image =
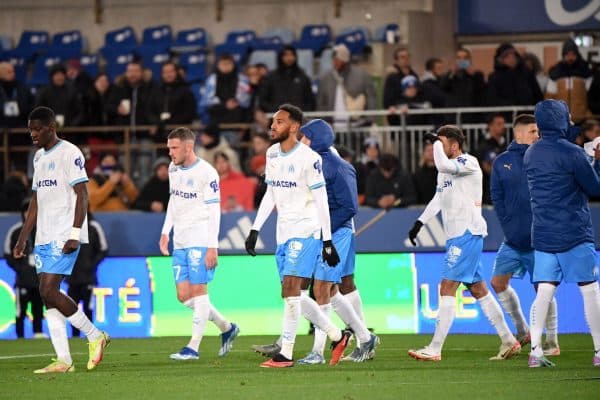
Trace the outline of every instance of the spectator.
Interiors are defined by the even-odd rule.
[[[192,92],[185,82],[179,78],[177,74],[176,65],[172,62],[168,62],[162,65],[161,74],[162,82],[160,86],[156,89],[151,101],[152,115],[158,115],[161,124],[170,125],[174,124],[183,125],[191,124],[196,116],[195,101]]]
[[[169,190],[169,170],[170,160],[165,157],[160,157],[154,162],[153,167],[154,174],[150,179],[143,187],[134,205],[134,208],[144,211],[153,212],[165,212],[167,208],[170,194]]]
[[[562,54],[562,60],[552,67],[549,71],[549,81],[546,92],[546,98],[550,98],[562,100],[566,102],[569,108],[572,120],[577,123],[590,116],[590,112],[588,108],[588,103],[587,92],[591,85],[592,81],[592,73],[587,63],[582,57],[575,42],[571,38],[563,43]]]
[[[117,163],[115,156],[107,153],[100,158],[100,165],[97,167],[88,183],[89,203],[89,207],[91,212],[102,211],[121,211],[128,210],[130,206],[134,203],[138,195],[138,191],[135,185],[131,179]]]
[[[435,166],[433,155],[433,145],[428,142],[424,146],[419,163],[419,167],[414,174],[414,182],[417,195],[417,204],[428,204],[429,202],[434,196],[436,192],[437,182],[437,170]]]
[[[401,125],[401,118],[396,114],[406,114],[411,109],[432,109],[432,104],[430,99],[426,97],[416,77],[411,75],[407,75],[401,80],[400,93],[397,104],[388,108],[391,114],[392,115],[388,115],[388,125]],[[406,115],[406,124],[411,125],[419,125],[432,123],[433,119],[432,117],[425,115]]]
[[[600,67],[597,67],[594,74],[590,87],[588,91],[588,103],[590,111],[595,115],[600,115]]]
[[[394,50],[394,63],[392,67],[392,71],[387,76],[384,84],[383,101],[383,106],[387,109],[398,104],[399,98],[399,92],[398,88],[400,88],[402,79],[408,75],[418,77],[417,73],[412,69],[410,61],[410,54],[407,48],[401,47]]]
[[[350,118],[344,114],[348,111],[357,111],[377,109],[375,88],[372,79],[367,72],[360,67],[350,63],[350,52],[344,44],[338,44],[333,49],[333,69],[325,73],[320,79],[317,97],[317,109],[321,111],[335,111],[334,128],[347,128],[349,123],[360,125],[370,124],[370,119],[362,119]]]
[[[252,138],[252,146],[253,154],[249,162],[250,169],[254,174],[254,171],[258,165],[263,164],[262,162],[264,159],[266,163],[266,150],[270,147],[271,143],[270,139],[267,133],[256,133]],[[253,168],[253,163],[254,165],[255,168]]]
[[[500,106],[513,105],[533,105],[544,98],[533,72],[526,68],[520,56],[512,44],[504,43],[497,48],[494,58],[494,72],[491,73],[488,80],[488,101],[490,105]]]
[[[202,104],[208,111],[211,123],[219,125],[225,123],[241,123],[249,120],[249,111],[251,95],[250,88],[247,78],[243,75],[238,73],[234,58],[228,54],[223,54],[218,57],[216,71],[208,77],[202,99]]]
[[[444,63],[441,59],[435,58],[429,58],[425,64],[425,71],[421,79],[421,84],[423,92],[425,98],[429,99],[433,108],[438,108],[445,107],[446,103],[446,95],[441,86],[441,80],[446,73]]]
[[[197,154],[203,159],[208,162],[214,167],[215,154],[219,152],[226,154],[234,170],[240,171],[241,169],[238,155],[231,147],[227,141],[221,137],[219,129],[216,125],[210,124],[202,129],[199,136],[201,146],[197,150]]]
[[[580,128],[580,135],[575,139],[576,144],[582,146],[584,143],[593,141],[595,138],[600,136],[600,121],[593,119],[585,120],[582,124]]]
[[[82,69],[80,59],[70,59],[66,65],[66,74],[67,80],[80,96],[84,110],[87,109],[88,97],[89,94],[94,85],[94,80]],[[83,124],[88,123],[83,119]],[[87,117],[84,113],[84,118]]]
[[[538,57],[533,53],[527,52],[523,54],[523,58],[524,64],[529,70],[533,72],[535,76],[539,86],[542,93],[546,93],[549,78],[544,72],[542,65]]]
[[[441,86],[447,95],[447,107],[476,107],[484,105],[485,82],[483,74],[472,66],[471,54],[469,50],[465,48],[459,48],[456,52],[456,57],[452,69],[441,79]],[[473,121],[474,117],[470,116]]]
[[[490,192],[490,180],[493,162],[495,158],[507,149],[506,132],[505,119],[503,114],[492,114],[488,120],[487,127],[487,133],[484,140],[479,145],[477,151],[478,158],[483,172],[483,202],[486,204],[492,204]]]
[[[66,69],[61,65],[56,65],[51,68],[49,75],[51,84],[40,90],[37,100],[36,106],[44,106],[52,109],[55,113],[57,122],[60,127],[65,126],[79,126],[83,120],[83,111],[82,98],[74,87],[66,81]]]
[[[72,273],[67,279],[69,285],[68,294],[77,304],[81,303],[84,314],[92,321],[92,309],[91,309],[93,289],[97,286],[97,269],[101,261],[105,258],[108,253],[108,247],[106,237],[103,228],[94,218],[92,213],[88,212],[88,243],[82,243]],[[72,333],[73,337],[80,337],[80,331],[72,326]]]
[[[42,338],[46,336],[42,333],[43,311],[43,304],[39,290],[39,283],[35,267],[34,257],[32,253],[35,236],[35,226],[28,239],[25,253],[30,255],[19,259],[13,257],[13,250],[23,227],[26,217],[29,205],[28,201],[21,202],[21,221],[9,228],[4,244],[4,257],[8,265],[14,270],[16,275],[15,284],[15,293],[17,296],[15,320],[16,333],[18,338],[22,338],[25,336],[24,329],[24,322],[27,317],[27,312],[30,302],[33,319],[33,326],[34,338]]]
[[[21,210],[22,205],[29,193],[30,185],[26,174],[20,171],[13,171],[2,185],[2,189],[0,192],[0,211],[15,212]]]
[[[86,121],[89,126],[103,126],[111,123],[107,109],[108,100],[115,88],[111,83],[107,75],[101,72],[95,79],[92,87],[90,88],[87,96],[89,100],[88,101],[86,113]]]
[[[336,146],[335,147],[335,148],[338,153],[340,157],[352,165],[354,165],[354,159],[355,153],[350,149],[344,146],[340,145]]]
[[[7,62],[0,62],[0,127],[7,127],[11,128],[18,127],[23,127],[27,125],[27,117],[34,105],[34,98],[29,89],[24,85],[16,80],[16,75],[13,65]],[[13,135],[23,139],[20,144],[30,143],[30,138],[25,135]]]
[[[314,111],[315,107],[315,98],[312,88],[312,82],[303,69],[298,66],[296,49],[290,45],[286,45],[279,54],[278,61],[278,68],[267,76],[260,88],[259,93],[259,101],[260,107],[264,112],[271,113],[275,112],[281,104],[289,103],[299,107],[304,111]]]
[[[264,79],[265,79],[269,72],[268,66],[266,64],[262,63],[255,64],[255,65],[258,71],[259,76],[261,81]]]
[[[227,155],[222,152],[216,152],[214,158],[215,168],[219,175],[219,184],[221,196],[221,209],[223,212],[246,211],[252,211],[254,208],[254,197],[256,189],[256,181],[246,177],[240,172],[234,170]]]
[[[375,137],[369,137],[364,140],[362,148],[362,155],[359,161],[354,165],[357,173],[357,181],[359,200],[359,204],[364,204],[364,197],[366,192],[367,182],[367,178],[372,172],[378,168],[380,153],[380,145],[379,140]]]
[[[399,170],[399,161],[397,157],[391,154],[383,154],[380,159],[378,168],[370,173],[367,179],[366,200],[366,205],[376,208],[382,208],[387,209],[393,207],[405,207],[416,203],[417,195],[412,180],[411,176]],[[399,204],[395,204],[397,200],[401,200]]]

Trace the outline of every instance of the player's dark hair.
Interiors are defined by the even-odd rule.
[[[170,132],[168,136],[168,139],[179,139],[182,141],[195,141],[195,135],[193,131],[188,128],[184,127],[178,127]]]
[[[459,146],[462,150],[465,139],[464,135],[460,128],[454,125],[444,125],[438,129],[437,134],[439,136],[443,136],[452,141],[454,141],[459,144]]]
[[[45,124],[43,125],[48,125],[56,120],[55,114],[53,110],[47,107],[39,106],[32,110],[28,117],[28,120],[38,120]]]
[[[530,114],[519,114],[515,119],[513,123],[513,127],[519,125],[525,125],[532,124],[536,123],[534,115]]]
[[[278,108],[279,111],[284,111],[288,112],[290,119],[301,124],[303,123],[303,114],[302,110],[298,107],[291,104],[287,104],[280,105]]]

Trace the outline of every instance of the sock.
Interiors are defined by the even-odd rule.
[[[334,310],[340,317],[344,323],[351,327],[355,334],[358,342],[365,343],[369,341],[371,336],[364,323],[358,316],[354,310],[351,304],[346,297],[337,292],[331,299],[331,303]]]
[[[284,306],[283,325],[281,341],[281,354],[288,359],[293,360],[293,351],[297,329],[301,312],[301,296],[292,296],[284,299]]]
[[[454,296],[441,296],[435,330],[433,338],[429,346],[436,354],[440,354],[447,335],[455,317],[456,305]]]
[[[89,341],[93,341],[97,340],[101,337],[101,333],[86,316],[81,309],[77,309],[75,313],[67,318],[70,323],[74,327],[78,329],[86,335]]]
[[[494,327],[500,337],[503,344],[512,346],[517,341],[508,327],[500,306],[492,294],[488,292],[488,294],[478,300],[480,306],[483,312]]]
[[[46,318],[51,341],[57,356],[57,359],[69,365],[73,363],[70,353],[66,327],[66,318],[55,308],[47,309]]]
[[[547,317],[545,327],[546,325],[546,343],[551,343],[558,346],[557,330],[558,326],[557,305],[556,298],[554,297],[551,302],[548,309]]]
[[[357,289],[345,295],[344,295],[348,300],[352,306],[354,310],[360,319],[364,322],[365,322],[363,311],[362,299],[361,298],[358,289]],[[366,327],[366,322],[365,325]]]
[[[592,338],[596,355],[600,350],[600,288],[598,282],[594,282],[584,286],[580,286],[580,290],[582,294],[583,298],[585,314]]]
[[[199,348],[210,312],[210,303],[208,294],[205,295],[197,296],[191,299],[193,303],[192,334],[191,338],[187,346],[188,347],[197,352]]]
[[[339,341],[341,338],[341,330],[334,325],[328,317],[324,315],[316,302],[311,298],[305,295],[300,296],[301,302],[301,309],[302,315],[317,327],[324,331],[330,339],[332,341]]]
[[[517,334],[522,335],[526,334],[528,332],[529,328],[526,321],[522,311],[520,301],[514,289],[509,285],[506,290],[501,292],[497,293],[498,298],[502,306],[512,320],[517,330]]]
[[[556,291],[556,286],[548,283],[540,283],[538,286],[537,295],[531,307],[530,314],[531,354],[537,357],[543,357],[543,350],[541,345],[542,335],[548,312],[548,309]]]
[[[319,328],[315,326],[313,347],[312,351],[323,355],[326,343],[327,338],[327,334]],[[331,313],[332,308],[331,304],[324,304],[319,306],[323,314],[329,318]]]
[[[230,330],[232,326],[230,322],[224,318],[214,306],[209,302],[209,313],[208,320],[212,321],[219,329],[222,334]]]

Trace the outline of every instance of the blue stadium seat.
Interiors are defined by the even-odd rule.
[[[289,44],[293,43],[295,37],[293,32],[291,29],[283,27],[278,27],[267,30],[261,37],[266,38],[274,37],[278,37],[282,40],[284,44]]]
[[[0,35],[0,53],[11,50],[12,48],[12,40],[10,36],[6,35]]]
[[[171,46],[172,40],[172,34],[171,27],[167,25],[161,25],[159,26],[149,27],[143,30],[142,44],[138,47],[137,52],[144,53],[154,52],[155,53],[166,51]]]
[[[218,58],[222,54],[228,54],[232,55],[238,67],[242,65],[246,58],[248,51],[248,46],[238,46],[226,43],[218,45],[214,48],[215,57]]]
[[[248,62],[249,65],[253,65],[258,63],[262,63],[266,65],[269,71],[271,71],[277,68],[277,59],[278,53],[274,50],[254,50],[250,55]]]
[[[46,54],[59,57],[66,60],[73,58],[79,58],[81,55],[83,47],[83,38],[81,32],[77,30],[68,31],[57,33],[53,36],[52,43],[48,49]]]
[[[302,68],[309,78],[314,79],[315,76],[314,71],[314,55],[312,50],[308,49],[297,49],[297,63],[300,68]]]
[[[114,82],[117,77],[125,72],[127,64],[133,60],[133,55],[131,52],[127,52],[121,53],[111,52],[106,60],[106,64],[105,71],[109,78],[111,82]]]
[[[374,35],[373,40],[377,42],[381,42],[398,43],[400,39],[399,30],[399,25],[395,23],[390,23],[381,26],[377,28]],[[388,35],[389,37],[390,40],[388,40]]]
[[[22,83],[26,83],[27,73],[27,60],[23,57],[13,57],[8,54],[9,53],[5,53],[0,56],[0,61],[5,61],[13,65],[15,72],[16,80]]]
[[[320,25],[307,25],[303,27],[300,39],[294,43],[294,46],[299,49],[311,49],[316,56],[331,42],[331,28],[325,24]]]
[[[197,114],[203,124],[207,125],[210,121],[209,117],[208,112],[202,103],[202,97],[204,93],[204,86],[199,83],[195,83],[190,86],[192,92],[196,103],[196,108]]]
[[[283,48],[284,44],[283,40],[278,37],[262,37],[260,38],[256,38],[251,42],[250,46],[253,51],[261,50],[264,51],[269,50],[273,50],[278,53]]]
[[[171,51],[182,52],[191,52],[208,48],[208,36],[204,28],[195,28],[193,29],[179,31],[175,40],[175,41],[171,47]]]
[[[186,72],[186,82],[202,82],[206,79],[207,59],[206,54],[203,52],[197,51],[199,52],[187,53],[181,54],[179,60],[179,64],[185,68]]]
[[[252,41],[256,38],[255,32],[251,30],[242,30],[240,31],[232,31],[227,34],[225,42],[227,44],[239,46],[249,46]]]
[[[344,35],[358,31],[362,32],[367,41],[371,41],[371,36],[369,30],[364,26],[354,25],[356,26],[351,26],[345,27],[338,31],[337,34],[338,37]]]
[[[61,63],[61,58],[56,56],[46,55],[39,55],[36,59],[31,77],[26,83],[30,86],[38,86],[47,85],[49,82],[49,72],[52,67],[57,64]]]
[[[99,58],[97,54],[93,54],[89,55],[85,55],[80,57],[80,61],[82,69],[91,77],[94,78],[99,74]]]
[[[164,52],[160,52],[152,54],[146,54],[146,56],[143,60],[143,64],[144,68],[149,68],[152,72],[152,80],[159,82],[161,79],[161,71],[162,65],[166,62],[170,60],[170,56],[168,52],[162,51]]]
[[[45,51],[50,45],[49,33],[45,31],[23,31],[18,44],[16,48],[9,52],[9,57],[24,58],[29,61],[37,54]]]
[[[137,41],[132,27],[126,27],[111,31],[110,31],[105,34],[105,41],[104,46],[99,50],[105,58],[113,58],[117,55],[120,55],[131,52],[137,45]]]
[[[363,54],[368,44],[367,39],[363,31],[359,30],[354,30],[341,35],[338,35],[336,39],[336,44],[345,44],[349,50],[352,55],[356,55]]]

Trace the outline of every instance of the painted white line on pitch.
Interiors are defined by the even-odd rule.
[[[34,358],[41,357],[56,356],[56,354],[52,353],[48,353],[46,354],[25,354],[21,355],[5,356],[0,356],[0,360],[16,359],[27,358]],[[89,354],[87,353],[79,352],[71,353],[73,355],[78,355]]]

